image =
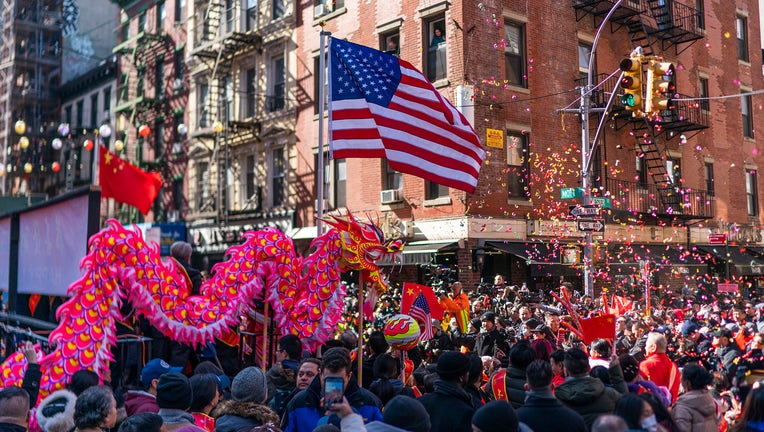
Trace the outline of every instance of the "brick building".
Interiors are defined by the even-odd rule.
[[[604,126],[592,153],[592,194],[600,203],[604,233],[593,233],[595,285],[634,289],[641,285],[639,261],[648,263],[652,285],[677,288],[712,284],[715,278],[725,278],[727,259],[731,276],[754,287],[762,270],[761,212],[759,167],[762,161],[753,127],[761,106],[756,95],[734,96],[763,88],[758,3],[754,0],[732,2],[627,0],[619,7],[601,33],[594,64],[588,63],[597,28],[614,2],[593,0],[517,2],[424,1],[318,2],[299,12],[296,40],[298,51],[297,79],[316,101],[320,21],[334,37],[385,50],[391,49],[428,75],[436,87],[471,120],[488,153],[476,194],[470,195],[389,171],[384,160],[356,159],[330,161],[326,183],[329,209],[347,207],[356,212],[378,215],[386,232],[407,238],[403,272],[394,274],[394,279],[427,279],[433,263],[455,269],[468,287],[501,272],[514,284],[528,283],[530,288],[549,289],[564,279],[581,286],[581,257],[584,235],[574,220],[565,219],[570,206],[580,202],[581,118],[575,113],[560,114],[559,109],[579,107],[579,86],[591,67],[595,86],[589,97],[592,108],[604,108],[614,91],[614,102],[606,113],[594,109],[589,119],[592,140],[601,118]],[[633,118],[620,99],[619,64],[636,47],[675,65],[678,97],[671,108],[645,118]],[[297,112],[297,179],[315,178],[318,122],[316,106],[305,105]],[[313,201],[302,201],[296,209],[301,221],[312,220]],[[708,233],[727,233],[730,248],[709,245]],[[444,42],[433,45],[436,27],[444,31]]]

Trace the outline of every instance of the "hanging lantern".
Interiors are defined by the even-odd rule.
[[[16,133],[19,135],[23,135],[25,133],[26,129],[26,123],[22,120],[18,120],[15,124],[14,128]]]
[[[59,135],[64,136],[68,135],[70,131],[69,125],[66,123],[62,123],[58,126],[57,130],[59,134]]]
[[[217,120],[213,122],[212,128],[214,132],[219,133],[223,130],[223,124],[219,121]]]
[[[151,129],[146,125],[141,125],[138,131],[140,136],[144,138],[148,137],[150,135],[151,131]]]
[[[54,138],[51,143],[52,148],[55,150],[60,150],[62,147],[62,140],[58,138]]]
[[[103,124],[99,129],[99,133],[102,137],[106,139],[110,138],[112,131],[111,127],[107,124]]]
[[[5,173],[5,167],[1,162],[0,164],[0,177],[2,177]]]
[[[188,133],[188,128],[184,123],[180,123],[177,127],[177,131],[179,135],[184,136]]]
[[[53,162],[51,167],[52,171],[57,173],[58,172],[60,171],[61,167],[59,162]]]
[[[94,142],[92,140],[88,139],[83,143],[83,147],[88,151],[89,151],[93,150],[94,146]]]
[[[28,174],[32,172],[33,168],[33,164],[28,162],[24,164],[24,172]]]
[[[20,148],[26,150],[29,146],[30,143],[28,138],[24,136],[22,136],[19,140],[19,144]]]
[[[114,148],[117,152],[121,152],[124,148],[124,142],[121,140],[116,140],[114,143]]]

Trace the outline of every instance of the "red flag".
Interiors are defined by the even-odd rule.
[[[429,307],[431,316],[436,319],[442,320],[444,311],[442,307],[439,303],[432,287],[406,282],[403,285],[403,291],[401,303],[401,314],[409,314],[412,306],[420,294],[423,295],[428,307]]]
[[[474,193],[482,164],[486,154],[475,131],[463,115],[437,91],[429,80],[409,63],[387,53],[338,39],[332,39],[330,46],[330,119],[331,135],[330,148],[333,159],[350,158],[386,158],[391,168],[397,171],[417,176],[442,185]]]
[[[37,307],[41,299],[41,295],[39,294],[31,294],[29,298],[29,304],[30,314],[33,318]]]
[[[633,299],[632,301],[623,296],[613,295],[611,308],[612,307],[618,315],[622,315],[632,310],[634,305]]]
[[[615,315],[609,314],[587,319],[580,320],[581,329],[583,337],[583,341],[587,344],[591,343],[596,339],[600,338],[609,339],[615,339]]]
[[[100,182],[102,198],[110,197],[118,201],[138,208],[144,215],[148,213],[162,185],[160,173],[143,171],[101,146],[100,151],[100,163],[99,167],[100,173]]]

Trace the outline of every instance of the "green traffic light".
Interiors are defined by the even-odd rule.
[[[624,94],[621,98],[621,102],[624,106],[633,107],[635,106],[635,98],[633,94]]]

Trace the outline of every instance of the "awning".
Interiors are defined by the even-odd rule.
[[[561,264],[561,252],[555,248],[553,244],[538,242],[511,242],[489,241],[485,243],[485,247],[493,248],[500,251],[513,255],[523,260],[528,264],[542,265]]]
[[[458,248],[458,239],[447,239],[449,240],[417,241],[405,244],[402,253],[401,262],[394,262],[388,258],[383,259],[377,262],[377,266],[392,266],[393,264],[402,265],[411,265],[428,264],[433,262],[433,254],[457,250]]]
[[[728,260],[734,265],[740,275],[759,275],[764,274],[764,259],[761,258],[752,251],[748,251],[748,247],[735,245],[729,246],[698,246],[697,248],[712,255],[719,260],[720,263],[724,263]]]
[[[676,246],[659,243],[653,244],[612,244],[608,245],[608,256],[607,261],[609,265],[635,265],[642,261],[646,261],[652,266],[707,266],[707,259],[701,254],[682,249]]]

